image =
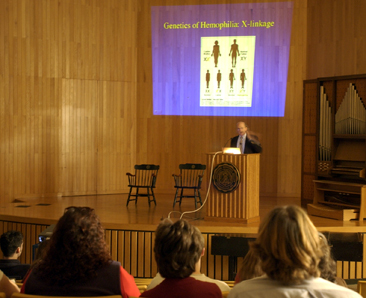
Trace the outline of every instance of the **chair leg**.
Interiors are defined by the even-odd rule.
[[[181,188],[180,198],[179,205],[180,207],[181,205],[181,204],[183,196],[183,190],[185,189]]]
[[[195,209],[197,209],[197,204],[196,193],[196,189],[194,189],[194,199],[195,205]]]
[[[202,207],[202,203],[200,191],[198,188],[197,193],[198,191],[199,201],[199,202]]]
[[[149,188],[147,188],[147,195],[149,207],[150,207],[150,197]]]
[[[151,191],[153,198],[152,202],[153,201],[155,205],[156,207],[156,201],[155,196],[153,190],[153,188],[151,188]]]
[[[135,206],[137,203],[138,197],[139,187],[137,187],[136,189],[136,193]]]
[[[176,191],[173,203],[173,209],[176,203],[177,198],[179,190],[179,188],[177,188]]]
[[[132,190],[133,187],[130,187],[130,189],[127,202],[126,205],[127,207],[130,201],[130,198]]]

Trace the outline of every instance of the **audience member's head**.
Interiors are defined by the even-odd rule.
[[[323,254],[318,265],[320,270],[320,276],[325,279],[345,287],[348,287],[346,282],[341,278],[336,276],[336,263],[332,256],[331,251],[331,247],[330,247],[326,238],[323,233],[319,233],[320,243]]]
[[[88,279],[95,276],[95,270],[107,264],[111,259],[108,248],[105,241],[104,232],[99,219],[94,210],[88,207],[70,207],[65,210],[64,215],[60,218],[54,230],[44,256],[34,267],[35,273],[38,274],[46,280],[60,285]]]
[[[248,252],[245,256],[238,271],[237,275],[235,279],[235,283],[237,283],[241,281],[251,279],[257,277],[262,276],[264,273],[261,267],[261,263],[260,260],[257,255],[256,256],[250,248]]]
[[[4,258],[14,258],[16,259],[21,255],[23,247],[23,236],[21,232],[17,231],[9,231],[1,235],[0,240],[0,244],[2,252],[3,252]]]
[[[30,267],[29,271],[33,270],[33,268],[37,266],[37,265],[44,257],[46,255],[50,240],[49,241],[49,238],[44,240],[38,245],[34,259]]]
[[[323,255],[320,260],[319,264],[319,268],[321,272],[321,277],[332,282],[336,281],[335,280],[336,274],[336,263],[332,257],[331,256],[331,251],[326,238],[323,233],[319,233],[320,242],[321,248],[323,252]]]
[[[319,233],[320,245],[323,255],[320,259],[318,266],[320,273],[320,277],[345,287],[348,287],[346,283],[343,279],[336,276],[336,263],[331,254],[331,249],[325,236],[321,233]],[[264,274],[264,273],[261,267],[260,259],[253,252],[253,250],[249,250],[247,254],[243,260],[236,276],[235,283],[245,280],[253,278],[258,277]]]
[[[174,223],[168,219],[166,219],[161,223],[160,223],[156,231],[154,251],[159,273],[165,278],[185,278],[190,276],[195,271],[196,263],[200,261],[204,246],[204,240],[199,230],[185,220],[179,220]]]
[[[323,254],[321,248],[318,232],[304,210],[296,206],[282,206],[274,209],[268,214],[260,225],[259,230],[258,237],[252,244],[253,253],[258,255],[261,261],[262,270],[272,279],[279,281],[285,284],[297,284],[312,277],[320,277],[320,272],[318,264]]]
[[[50,240],[49,239],[45,239],[39,244],[36,252],[34,261],[39,260],[41,260],[46,253],[47,251]]]

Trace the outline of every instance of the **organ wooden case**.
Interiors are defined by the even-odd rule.
[[[366,75],[335,77],[304,81],[303,124],[302,167],[302,206],[307,205],[308,213],[312,215],[343,220],[357,219],[362,221],[366,214],[366,181],[365,176],[366,154]]]

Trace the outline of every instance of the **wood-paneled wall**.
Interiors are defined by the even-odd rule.
[[[5,201],[26,196],[44,196],[113,193],[127,190],[125,174],[135,164],[136,114],[136,1],[100,0],[71,1],[5,0],[0,2],[0,198]]]
[[[345,1],[339,0],[328,0],[324,1],[308,0],[308,8],[307,57],[307,79],[314,79],[322,77],[327,77],[362,74],[366,73],[366,57],[363,52],[366,46],[366,28],[364,25],[364,17],[366,13],[366,2],[362,0],[349,0]]]
[[[82,0],[78,1],[62,0],[1,0],[0,8],[0,199],[5,202],[28,196],[56,196],[128,192],[126,173],[131,171],[135,163],[153,163],[161,165],[156,192],[174,192],[171,174],[176,172],[180,163],[205,163],[206,153],[220,150],[228,139],[236,134],[235,126],[240,117],[220,117],[152,116],[152,92],[150,10],[151,5],[213,4],[207,0],[102,0]],[[294,6],[285,118],[249,117],[244,119],[252,130],[258,133],[264,149],[261,158],[260,195],[300,196],[302,84],[306,71],[307,1],[295,0]],[[217,0],[221,4],[236,2],[263,2],[260,0]]]

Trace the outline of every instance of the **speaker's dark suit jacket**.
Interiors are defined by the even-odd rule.
[[[255,153],[261,153],[262,149],[260,143],[253,140],[249,140],[247,136],[245,142],[244,154]],[[238,136],[237,136],[233,138],[231,140],[231,147],[237,147]]]

